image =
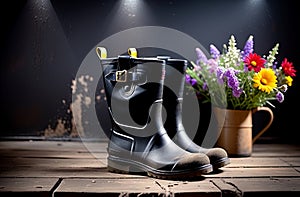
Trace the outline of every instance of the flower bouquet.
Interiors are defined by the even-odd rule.
[[[189,89],[196,91],[198,98],[202,103],[209,102],[215,106],[227,109],[248,110],[264,106],[268,104],[274,107],[271,101],[276,99],[281,104],[284,100],[284,94],[287,90],[289,86],[292,86],[293,78],[297,75],[292,62],[286,58],[279,64],[275,60],[278,53],[279,47],[278,43],[270,50],[268,55],[261,56],[253,51],[254,42],[252,34],[248,38],[243,49],[238,49],[235,38],[232,34],[227,45],[225,43],[221,52],[212,43],[210,46],[210,57],[207,57],[200,48],[196,48],[197,59],[196,62],[191,62],[192,66],[187,68],[186,73],[186,81]]]

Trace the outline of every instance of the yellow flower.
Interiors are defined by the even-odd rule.
[[[277,78],[274,71],[270,68],[262,68],[259,72],[254,74],[253,79],[254,84],[253,85],[254,88],[258,88],[260,90],[264,92],[270,93],[273,89],[277,87]]]
[[[293,80],[291,76],[286,76],[285,79],[288,86],[292,86],[292,82]]]

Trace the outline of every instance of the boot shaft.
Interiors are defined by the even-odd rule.
[[[165,71],[165,61],[154,58],[136,58],[129,56],[119,56],[115,58],[107,58],[101,59],[101,64],[103,71],[103,81],[107,100],[108,108],[112,121],[113,129],[117,131],[122,131],[130,130],[129,134],[149,135],[149,133],[141,132],[139,131],[147,127],[151,130],[157,131],[162,126],[161,115],[161,106],[163,93],[163,87]]]
[[[183,96],[185,84],[185,72],[189,61],[182,59],[174,59],[166,57],[158,57],[162,59],[165,59],[166,63],[166,73],[164,86],[163,97],[163,105],[166,110],[166,118],[163,117],[165,120],[164,126],[168,132],[168,134],[172,139],[178,130],[183,130],[182,117],[182,108]]]
[[[185,85],[185,77],[186,69],[188,65],[188,61],[184,59],[174,59],[167,56],[159,56],[156,58],[161,59],[166,61],[166,64],[165,68],[166,72],[164,84],[164,90],[168,89],[173,92],[174,96],[175,96],[180,99],[182,99]],[[166,96],[170,96],[169,93],[166,93]],[[164,95],[165,93],[167,91],[164,91]]]

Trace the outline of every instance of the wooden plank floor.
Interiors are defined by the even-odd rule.
[[[120,174],[108,172],[106,168],[106,156],[107,158],[106,148],[107,142],[55,141],[32,141],[0,141],[0,196],[6,196],[11,195],[52,196],[130,196],[242,196],[272,195],[272,194],[292,196],[300,196],[300,145],[278,144],[255,144],[253,148],[253,153],[251,157],[239,158],[231,158],[231,163],[217,172],[205,175],[197,180],[181,181],[162,180],[139,175]]]

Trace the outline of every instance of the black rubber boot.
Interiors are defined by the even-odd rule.
[[[165,179],[182,179],[201,176],[212,171],[212,166],[208,158],[205,154],[191,153],[184,150],[177,145],[169,138],[163,125],[161,113],[162,107],[162,101],[163,85],[165,73],[165,61],[154,58],[136,58],[129,56],[120,56],[115,58],[100,58],[103,71],[104,86],[107,99],[108,108],[112,125],[107,151],[108,151],[108,170],[112,172],[125,173],[146,173],[148,176]],[[101,50],[98,46],[96,50]]]
[[[166,60],[166,69],[165,84],[171,84],[171,88],[164,88],[163,97],[163,106],[165,107],[167,115],[164,125],[167,132],[170,137],[175,143],[184,149],[190,152],[195,153],[202,153],[206,154],[209,158],[212,165],[215,170],[224,166],[230,163],[230,160],[227,153],[224,149],[220,148],[206,148],[202,147],[195,143],[193,141],[188,135],[186,131],[182,122],[182,105],[184,88],[185,80],[185,71],[187,67],[188,63],[186,60],[177,59],[173,59],[166,57],[160,57],[158,58]],[[179,72],[182,75],[178,75]]]

